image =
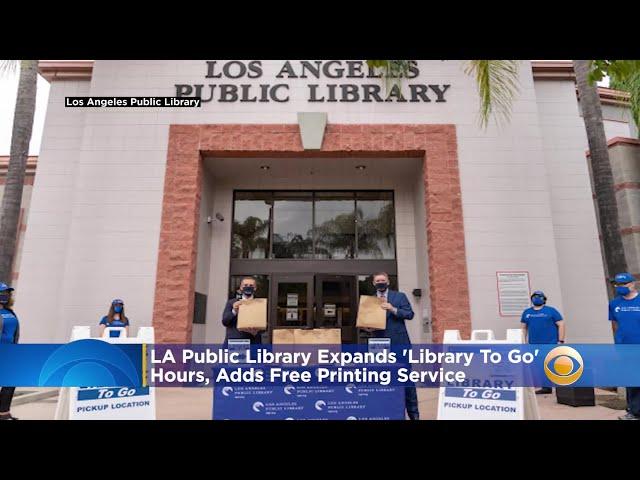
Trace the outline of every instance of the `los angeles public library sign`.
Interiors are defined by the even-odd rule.
[[[241,83],[247,79],[264,79],[262,62],[258,60],[246,61],[206,61],[204,73],[208,83],[188,84],[175,84],[176,97],[200,97],[203,102],[220,102],[233,103],[272,102],[285,103],[290,100],[290,86],[287,80],[300,79],[306,80],[307,101],[311,103],[353,102],[434,102],[438,103],[445,102],[449,84],[427,84],[412,82],[421,75],[416,61],[411,61],[406,77],[400,82],[395,82],[386,89],[381,75],[361,60],[349,61],[285,61],[274,78],[264,80],[264,83]],[[349,79],[367,79],[371,82],[349,83]]]

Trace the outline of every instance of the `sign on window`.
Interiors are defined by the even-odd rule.
[[[297,307],[298,305],[298,296],[297,292],[292,294],[287,294],[287,307]]]

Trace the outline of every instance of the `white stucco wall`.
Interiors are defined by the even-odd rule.
[[[306,83],[372,83],[372,79],[275,80],[282,61],[263,61],[263,78],[224,81],[228,83],[289,83],[291,99],[288,103],[209,103],[198,109],[64,109],[62,99],[65,95],[124,96],[174,96],[176,83],[222,83],[215,79],[205,79],[205,61],[96,61],[91,82],[54,82],[52,87],[21,271],[22,287],[18,304],[25,327],[25,339],[66,340],[72,325],[96,323],[113,296],[123,297],[135,326],[151,324],[169,123],[296,123],[298,111],[327,111],[329,123],[419,123],[456,125],[469,282],[456,288],[469,288],[473,328],[492,328],[502,337],[506,328],[518,327],[519,319],[499,317],[495,275],[497,270],[529,270],[533,284],[542,286],[562,306],[557,253],[543,137],[530,64],[522,61],[520,94],[514,104],[510,125],[482,130],[477,125],[478,100],[474,81],[464,73],[460,61],[419,61],[421,75],[411,83],[450,84],[446,103],[307,103]],[[402,201],[408,208],[396,212],[407,222],[413,213],[415,186],[410,184]],[[230,210],[230,194],[222,188],[214,190],[214,206]],[[584,288],[585,308],[599,309],[598,292]],[[209,287],[227,289],[224,272],[210,272]],[[407,250],[397,262],[417,272],[421,268]],[[229,238],[221,238],[214,228],[211,241],[227,253]],[[219,309],[209,298],[208,313]],[[207,328],[208,340],[218,335]],[[399,236],[397,244],[405,245],[406,239]],[[422,329],[416,321],[410,328]]]
[[[64,274],[68,251],[76,168],[81,152],[85,112],[81,110],[66,110],[64,106],[64,96],[86,96],[90,89],[89,83],[84,81],[58,81],[51,86],[40,152],[29,209],[29,221],[25,234],[20,267],[20,290],[16,292],[16,308],[23,324],[21,336],[25,341],[34,342],[62,341],[69,339],[70,331],[68,325],[84,323],[82,318],[72,318],[72,306],[62,302],[62,295],[67,291]],[[92,312],[91,321],[97,323],[96,317],[105,311],[106,298],[100,310]]]
[[[208,224],[208,217],[213,216],[212,212],[213,196],[213,183],[209,175],[203,175],[202,182],[198,237],[196,274],[195,283],[195,291],[206,295],[210,295],[209,282],[211,255],[211,249],[214,248],[211,241],[212,233],[212,224]],[[204,324],[193,324],[192,339],[194,343],[205,343],[206,333],[206,323]],[[211,312],[207,311],[207,318],[211,317]]]
[[[414,338],[419,338],[425,343],[432,343],[432,324],[431,307],[429,287],[429,261],[428,256],[419,252],[427,252],[428,245],[427,240],[425,219],[427,214],[425,204],[425,197],[424,174],[417,175],[414,181],[413,192],[415,240],[416,248],[418,253],[415,258],[416,268],[416,276],[418,283],[415,287],[422,290],[422,298],[416,299],[414,325]]]
[[[632,134],[632,128],[629,123],[622,122],[610,120],[603,120],[607,140],[617,137],[630,137],[635,138]]]
[[[572,81],[553,81],[536,81],[535,86],[540,122],[543,134],[544,155],[553,216],[553,225],[561,283],[562,312],[567,322],[567,340],[571,342],[609,342],[611,338],[606,312],[608,302],[604,272],[587,160],[585,156],[586,135],[583,121],[578,112],[578,106],[575,100],[575,87]],[[559,299],[548,294],[550,305],[557,305]],[[546,285],[537,283],[532,287],[546,291]]]
[[[601,105],[606,138],[609,140],[616,137],[626,137],[637,138],[637,128],[633,121],[631,113],[629,108],[613,104],[602,103]],[[578,103],[578,110],[582,116],[579,101]],[[565,81],[563,84],[567,85],[569,83]]]

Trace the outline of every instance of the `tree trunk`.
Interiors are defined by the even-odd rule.
[[[612,170],[608,153],[607,141],[603,123],[601,103],[597,90],[597,86],[589,81],[590,60],[573,60],[581,109],[587,134],[596,200],[598,206],[600,229],[608,277],[612,277],[618,273],[627,271],[627,264],[623,246],[618,217],[618,210],[614,187]]]
[[[37,83],[37,60],[21,60],[20,66],[19,84],[18,88],[11,141],[9,165],[0,213],[0,282],[10,283],[12,279],[12,269],[16,247],[18,228],[26,165],[28,156],[35,110]]]

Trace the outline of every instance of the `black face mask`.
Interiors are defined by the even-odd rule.
[[[0,304],[5,304],[9,303],[11,296],[10,294],[5,293],[1,293],[0,296]]]
[[[255,291],[255,287],[251,286],[245,286],[247,287],[243,287],[242,290],[243,294],[248,295],[253,295]]]
[[[388,283],[384,282],[379,282],[374,284],[376,289],[381,292],[382,292],[386,291],[388,287]]]

